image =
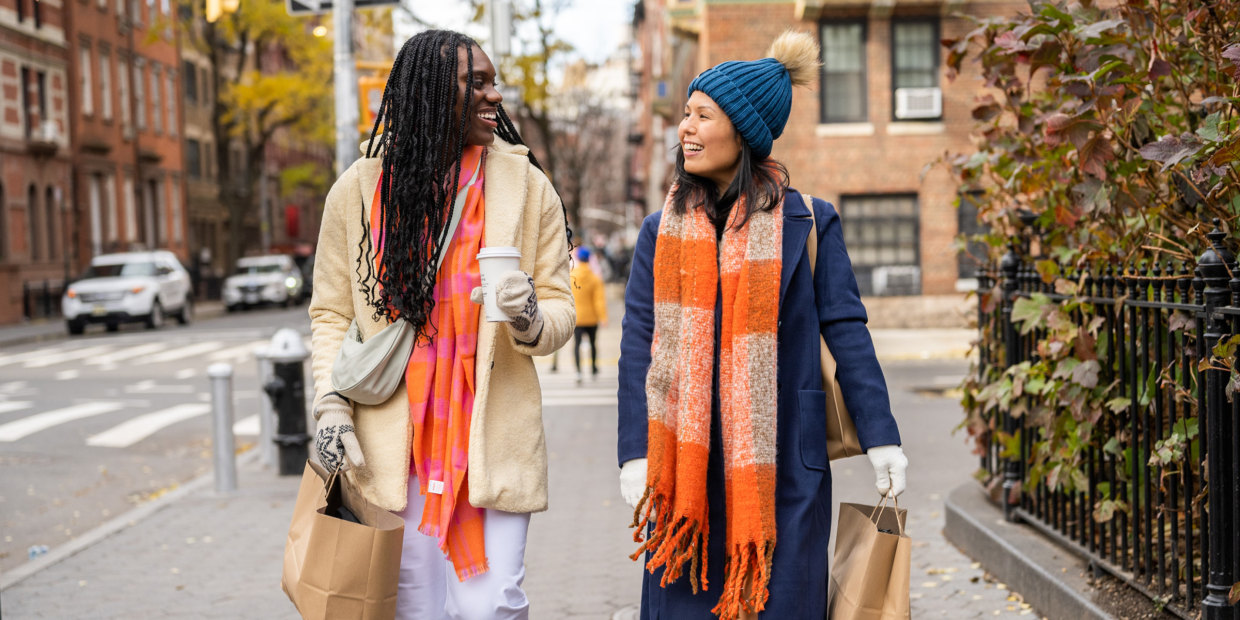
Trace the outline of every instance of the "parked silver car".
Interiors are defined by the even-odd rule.
[[[279,304],[287,307],[293,304],[300,304],[305,297],[304,280],[301,273],[289,255],[263,255],[238,259],[235,274],[226,278],[223,289],[223,299],[225,308],[229,311],[265,304]]]
[[[174,316],[184,325],[192,320],[193,306],[191,277],[174,254],[168,250],[109,254],[94,257],[90,265],[80,278],[68,286],[62,299],[62,309],[69,334],[81,334],[88,323],[104,323],[108,331],[116,331],[121,323],[142,321],[151,329],[162,327],[168,315]]]

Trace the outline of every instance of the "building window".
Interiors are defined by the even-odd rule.
[[[197,179],[202,177],[201,145],[199,141],[195,139],[187,139],[185,146],[186,173],[189,178]]]
[[[984,193],[980,191],[972,191],[960,194],[958,201],[958,234],[965,238],[965,248],[958,253],[958,279],[965,279],[976,278],[979,270],[988,260],[988,246],[985,242],[973,240],[975,236],[987,233],[989,228],[979,221],[978,216],[979,208],[984,198]]]
[[[176,136],[178,123],[176,114],[175,77],[175,73],[170,69],[165,75],[165,116],[167,129],[167,133],[171,136]]]
[[[180,245],[184,240],[183,205],[181,202],[181,195],[179,189],[179,179],[173,178],[171,183],[169,183],[171,221],[172,219],[172,235],[173,241]]]
[[[58,253],[57,232],[61,227],[56,225],[56,218],[57,208],[55,197],[56,191],[50,186],[45,189],[45,216],[44,221],[47,240],[46,255],[49,260],[57,257]]]
[[[916,194],[904,195],[878,195],[848,196],[841,199],[840,215],[846,245],[862,295],[919,295],[921,290],[919,240],[919,212]]]
[[[30,87],[31,89],[31,70],[27,67],[21,67],[21,87],[20,91],[21,103],[21,109],[23,113],[24,121],[24,135],[28,138],[32,137],[32,131],[34,112],[31,106]]]
[[[104,226],[103,199],[103,182],[101,173],[92,173],[89,178],[88,198],[89,202],[91,230],[90,228],[91,252],[93,256],[103,253]]]
[[[895,118],[924,120],[941,118],[941,93],[921,90],[912,90],[901,93],[899,89],[938,89],[939,83],[938,22],[932,19],[901,19],[892,22],[892,100],[895,107]]]
[[[185,96],[185,100],[192,104],[197,104],[198,100],[197,75],[197,71],[195,65],[188,61],[182,61],[182,73],[184,85]]]
[[[117,69],[119,103],[121,110],[121,118],[123,128],[127,134],[131,131],[130,127],[132,120],[132,104],[129,86],[130,68],[128,61],[121,56],[118,60],[118,71]]]
[[[866,90],[866,30],[864,21],[832,21],[821,24],[822,54],[821,121],[825,123],[846,122],[863,122],[868,120]]]
[[[151,105],[151,110],[152,128],[155,133],[163,132],[162,109],[161,80],[162,74],[160,65],[153,63],[148,74],[150,81]]]
[[[32,14],[34,22],[34,26],[37,30],[42,26],[41,12],[41,4],[40,0],[32,0]]]
[[[37,204],[38,194],[35,186],[32,184],[28,186],[27,199],[28,234],[29,252],[32,261],[36,261],[41,257],[40,246],[41,235]]]
[[[92,77],[91,73],[92,65],[91,52],[89,44],[83,43],[79,50],[80,59],[79,65],[81,96],[81,108],[84,115],[88,116],[93,115],[94,109],[94,103]]]
[[[25,20],[26,16],[26,9],[25,5],[27,0],[16,0],[17,18],[18,24],[20,24]]]
[[[112,118],[111,65],[110,55],[102,49],[99,56],[99,71],[100,93],[101,113],[102,119],[109,122]]]
[[[135,121],[136,126],[139,131],[146,129],[146,106],[145,83],[145,73],[144,64],[141,58],[134,59],[133,72],[133,78],[132,82],[134,91]]]

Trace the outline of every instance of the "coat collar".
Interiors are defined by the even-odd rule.
[[[783,208],[784,225],[782,247],[783,245],[780,291],[780,306],[782,307],[784,298],[793,273],[798,265],[812,227],[811,215],[801,194],[795,190],[789,189],[785,196]]]

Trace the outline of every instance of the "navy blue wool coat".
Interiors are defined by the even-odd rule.
[[[844,245],[839,216],[830,203],[813,200],[819,239],[816,270],[811,274],[806,244],[813,224],[801,194],[791,189],[785,199],[778,333],[778,382],[776,512],[777,537],[767,605],[759,618],[775,620],[822,619],[826,614],[831,509],[831,479],[826,446],[825,395],[822,391],[818,335],[823,335],[839,365],[837,376],[863,448],[900,443],[898,429],[890,409],[888,393],[866,324],[866,315]],[[653,262],[662,212],[647,216],[640,231],[626,294],[619,371],[619,463],[647,456],[647,417],[645,383],[650,361],[654,323]],[[716,302],[715,369],[710,458],[707,478],[709,506],[708,590],[693,596],[686,576],[665,588],[659,587],[663,570],[644,574],[641,619],[646,620],[710,620],[724,582],[726,526],[718,381],[719,319],[722,307]]]

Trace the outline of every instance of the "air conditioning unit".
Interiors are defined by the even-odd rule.
[[[934,87],[932,88],[899,88],[895,89],[896,108],[895,115],[897,119],[930,119],[942,117],[942,94],[940,88]]]
[[[920,267],[911,265],[900,265],[896,266],[886,266],[874,268],[871,275],[872,293],[877,296],[904,296],[920,294]]]
[[[60,134],[58,126],[56,122],[51,120],[45,120],[40,123],[36,136],[36,139],[42,142],[51,143],[58,143]]]

